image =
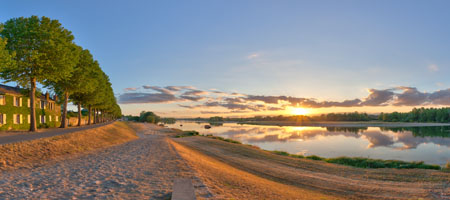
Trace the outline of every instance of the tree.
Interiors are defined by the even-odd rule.
[[[60,96],[63,103],[63,108],[62,115],[61,124],[60,128],[66,128],[68,124],[66,120],[67,118],[67,108],[69,100],[70,95],[78,88],[81,83],[76,81],[72,81],[72,77],[78,73],[76,66],[79,62],[79,56],[82,48],[72,43],[70,50],[77,57],[73,57],[72,63],[66,63],[67,67],[73,72],[66,75],[65,79],[60,79],[56,80],[48,79],[44,80],[44,85],[49,88],[56,92],[57,95]]]
[[[14,66],[14,63],[11,57],[12,57],[9,53],[9,51],[5,48],[6,44],[6,40],[3,40],[0,36],[0,69],[1,71],[1,67],[9,67]],[[2,28],[0,25],[0,32]]]
[[[7,82],[13,81],[26,88],[30,88],[30,116],[31,120],[30,127],[30,131],[36,131],[35,100],[36,84],[46,81],[50,81],[57,82],[70,76],[73,70],[73,66],[76,62],[77,52],[73,50],[73,36],[71,32],[66,29],[56,20],[45,17],[32,16],[27,18],[22,17],[18,18],[12,18],[4,23],[4,29],[0,31],[0,36],[7,39],[6,47],[15,62],[13,66],[1,66],[0,77]]]
[[[75,105],[77,105],[78,111],[78,126],[82,125],[81,124],[81,108],[82,104],[90,93],[94,91],[97,77],[91,76],[94,74],[95,76],[94,70],[98,67],[98,63],[94,60],[92,54],[87,50],[82,50],[80,54],[79,62],[78,62],[72,75],[70,79],[64,82],[66,86],[71,86],[66,88],[66,92],[69,93],[70,91],[70,98]]]

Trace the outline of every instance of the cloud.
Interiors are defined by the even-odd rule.
[[[431,64],[427,66],[428,70],[431,72],[435,72],[439,71],[439,67],[438,66],[434,64]]]
[[[439,105],[450,105],[450,87],[449,89],[441,90],[434,92],[429,95],[429,100],[432,104]]]
[[[191,86],[166,86],[165,89],[170,90],[175,92],[187,89],[195,89],[195,87]]]
[[[366,106],[383,106],[388,104],[388,102],[392,100],[395,94],[392,89],[379,90],[375,89],[369,89],[368,92],[369,92],[369,96],[365,98],[361,105]]]
[[[175,101],[179,100],[178,99],[178,98],[171,94],[161,93],[124,93],[119,96],[118,101],[119,103],[124,104],[129,104],[150,103],[167,103]]]
[[[259,95],[244,94],[236,92],[228,93],[211,89],[207,91],[196,88],[192,86],[168,86],[164,87],[145,85],[141,87],[146,90],[151,90],[148,92],[134,92],[139,88],[131,87],[125,89],[125,93],[118,95],[119,103],[125,104],[158,103],[191,102],[191,105],[178,104],[179,107],[190,109],[213,108],[224,108],[230,112],[248,112],[275,111],[284,110],[288,107],[323,108],[332,107],[352,107],[375,106],[408,106],[441,105],[450,105],[450,88],[429,93],[427,92],[422,92],[416,88],[403,86],[385,89],[368,89],[368,96],[361,98],[349,99],[341,101],[323,101],[313,98],[286,96],[277,96],[273,95],[269,96]]]
[[[199,101],[205,99],[204,97],[198,96],[181,95],[180,95],[179,97],[183,99],[194,101]]]
[[[131,88],[125,88],[124,91],[126,92],[131,91],[135,91],[139,88],[133,87],[129,87]]]
[[[248,59],[250,60],[255,59],[261,56],[261,54],[259,53],[252,53],[248,55],[247,58]]]
[[[393,105],[398,106],[414,106],[421,105],[427,102],[428,94],[420,92],[415,88],[413,87],[398,87],[398,89],[403,90],[403,93],[399,94],[396,96],[397,98],[393,104]]]
[[[189,90],[183,93],[183,95],[196,95],[194,96],[203,95],[207,95],[208,93],[207,91],[197,90],[192,89],[190,90]]]

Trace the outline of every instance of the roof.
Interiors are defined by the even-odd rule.
[[[25,89],[18,87],[19,86],[14,87],[1,84],[0,85],[0,95],[1,93],[6,94],[10,94],[22,96],[27,96],[29,95],[24,95]],[[39,98],[39,99],[44,100],[46,100],[46,98],[45,94],[42,94]],[[55,101],[55,99],[51,97],[49,97],[49,100]]]
[[[19,95],[23,95],[23,92],[25,90],[19,87],[13,87],[5,85],[0,84],[0,93],[5,93]]]

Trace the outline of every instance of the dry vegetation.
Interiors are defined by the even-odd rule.
[[[449,184],[450,174],[439,170],[409,169],[365,169],[339,165],[314,160],[302,159],[279,155],[245,145],[231,143],[205,137],[195,136],[173,139],[173,144],[183,157],[190,163],[200,176],[211,189],[213,193],[220,194],[225,198],[248,199],[310,199],[327,198],[384,199],[437,198],[450,192]]]
[[[105,126],[64,135],[17,143],[2,145],[0,147],[0,170],[6,170],[20,168],[27,168],[40,165],[50,160],[59,158],[66,155],[70,155],[89,151],[123,143],[137,138],[135,131],[123,122],[115,122],[115,123]]]

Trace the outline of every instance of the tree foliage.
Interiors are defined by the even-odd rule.
[[[382,121],[393,122],[429,122],[446,123],[450,122],[450,108],[425,108],[421,107],[423,108],[413,108],[413,110],[409,112],[402,113],[400,112],[386,113],[382,113],[380,114],[378,119]]]
[[[116,101],[114,94],[109,78],[101,69],[98,62],[93,57],[89,51],[78,46],[73,42],[74,37],[70,31],[66,29],[56,20],[45,17],[30,16],[32,17],[25,17],[13,18],[0,25],[0,77],[6,82],[15,82],[30,91],[31,106],[30,110],[31,116],[30,130],[34,131],[36,127],[35,108],[36,84],[39,83],[52,90],[57,94],[64,103],[64,108],[62,124],[65,123],[65,119],[67,108],[67,102],[71,101],[78,106],[80,114],[81,106],[89,109],[89,118],[91,115],[91,109],[95,111],[95,123],[118,118],[121,116],[121,110]]]

